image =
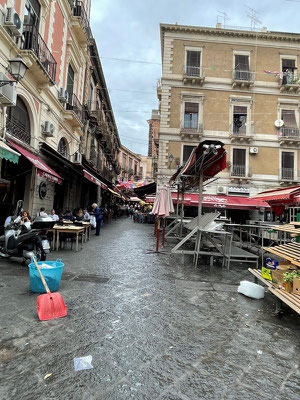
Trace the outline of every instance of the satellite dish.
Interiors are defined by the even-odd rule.
[[[280,128],[284,125],[284,121],[281,119],[277,119],[274,123],[277,128]]]

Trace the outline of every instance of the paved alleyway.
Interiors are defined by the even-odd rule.
[[[29,292],[28,270],[15,261],[0,261],[1,340],[0,345],[1,381],[0,398],[7,400],[93,400],[158,399],[162,400],[227,399],[271,399],[298,400],[300,391],[299,352],[300,317],[287,310],[287,314],[280,319],[273,315],[275,300],[270,294],[262,301],[252,300],[237,294],[237,284],[245,277],[251,280],[246,265],[237,265],[227,272],[219,267],[202,267],[195,271],[188,261],[182,266],[180,258],[167,255],[146,254],[146,249],[154,249],[153,226],[134,224],[131,220],[121,219],[103,228],[100,238],[93,237],[80,253],[67,251],[51,254],[49,259],[63,258],[65,265],[60,291],[68,308],[68,317],[46,322],[37,321],[35,295]],[[93,370],[74,372],[73,357],[92,355]],[[44,380],[44,376],[51,373],[50,379]]]

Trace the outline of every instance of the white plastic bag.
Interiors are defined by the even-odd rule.
[[[85,370],[88,369],[92,369],[93,367],[91,363],[92,361],[92,357],[90,354],[89,356],[74,358],[74,367],[75,371]]]
[[[244,294],[245,296],[256,299],[260,299],[264,298],[265,294],[265,289],[260,285],[256,284],[252,282],[246,281],[241,281],[239,286],[238,289],[238,293]]]

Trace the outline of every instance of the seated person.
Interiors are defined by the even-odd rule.
[[[52,218],[52,220],[57,221],[59,220],[59,216],[56,214],[54,209],[51,210],[50,218]]]
[[[23,220],[27,218],[30,222],[31,220],[31,215],[30,217],[29,212],[24,210],[22,213],[22,220],[25,221]]]
[[[68,220],[73,221],[73,216],[70,210],[66,209],[64,215],[63,215],[65,220]]]
[[[87,220],[88,218],[88,221],[91,217],[87,210],[88,209],[83,209],[83,215],[85,220]]]
[[[84,215],[82,209],[79,209],[77,212],[75,217],[74,220],[78,221],[82,221],[84,219]]]
[[[40,208],[40,212],[37,213],[37,216],[46,217],[48,217],[48,215],[45,211],[45,209],[46,208],[42,207]]]
[[[28,230],[32,229],[31,228],[31,223],[28,217],[24,217],[26,218],[22,219],[21,224],[22,225]]]

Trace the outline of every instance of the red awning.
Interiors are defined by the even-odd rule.
[[[254,199],[258,199],[270,202],[277,202],[281,200],[285,202],[286,204],[286,200],[289,200],[292,204],[296,196],[299,197],[300,191],[300,186],[292,186],[294,187],[281,188],[273,190],[262,192],[253,197]]]
[[[13,142],[9,140],[10,145],[14,148],[30,161],[36,168],[37,169],[37,173],[43,178],[55,183],[61,184],[62,182],[62,178],[43,161],[40,158],[26,150],[20,146],[17,145]]]
[[[249,197],[230,196],[206,195],[203,196],[202,206],[205,207],[221,208],[236,209],[249,209],[270,208],[270,206],[265,202],[261,200],[248,198]],[[198,205],[199,194],[185,194],[184,198],[185,200],[185,205],[194,206]],[[172,193],[172,197],[173,201],[177,202],[177,193]],[[179,196],[180,201],[182,196]]]
[[[87,179],[97,185],[106,190],[108,190],[107,184],[106,186],[103,182],[102,182],[87,171],[85,170],[83,170],[84,176]]]

